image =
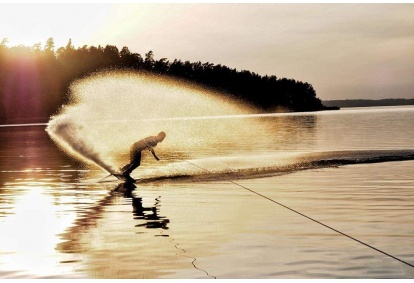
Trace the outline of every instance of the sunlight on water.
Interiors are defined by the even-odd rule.
[[[22,183],[21,188],[16,186],[15,189],[28,190],[27,193],[18,198],[13,208],[9,211],[10,215],[9,217],[0,222],[0,251],[5,251],[10,250],[14,253],[1,254],[2,270],[21,271],[28,276],[33,276],[38,277],[57,273],[62,274],[73,272],[58,263],[63,259],[56,256],[55,247],[61,240],[59,235],[63,233],[68,226],[70,226],[76,217],[76,212],[62,211],[63,207],[54,205],[53,196],[46,194],[47,188],[43,187],[30,186],[26,183]]]

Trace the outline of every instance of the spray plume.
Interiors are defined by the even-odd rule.
[[[70,155],[87,164],[95,164],[110,172],[116,171],[122,163],[127,161],[129,148],[132,143],[147,136],[157,134],[160,130],[167,132],[167,139],[163,143],[163,149],[171,159],[176,158],[188,158],[194,148],[198,148],[208,154],[210,148],[216,146],[226,135],[229,140],[234,132],[249,131],[249,123],[244,123],[242,127],[237,123],[222,120],[216,124],[208,119],[185,120],[192,117],[207,117],[225,115],[237,115],[251,113],[252,109],[243,104],[219,94],[196,85],[180,80],[142,73],[122,71],[120,72],[104,72],[91,75],[72,84],[69,93],[70,102],[62,107],[59,114],[51,117],[46,130],[54,141]]]

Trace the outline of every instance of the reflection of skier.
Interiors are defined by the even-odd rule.
[[[151,136],[134,143],[131,147],[130,152],[130,163],[121,168],[121,173],[125,178],[130,179],[130,173],[134,170],[140,165],[141,159],[141,151],[148,149],[152,154],[156,160],[159,160],[154,151],[153,147],[155,147],[158,143],[163,141],[166,136],[165,132],[161,132],[156,136]]]

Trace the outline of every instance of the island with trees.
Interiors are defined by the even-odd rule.
[[[47,122],[50,115],[54,114],[65,101],[65,95],[71,82],[92,73],[109,69],[124,69],[149,72],[184,79],[220,91],[237,99],[250,103],[265,113],[275,112],[277,108],[292,112],[317,111],[337,108],[324,106],[315,91],[311,84],[297,80],[259,74],[245,70],[238,70],[219,64],[183,61],[176,59],[171,61],[166,58],[156,60],[152,51],[147,52],[144,56],[130,51],[128,47],[123,47],[120,51],[116,46],[108,45],[104,47],[86,46],[75,48],[70,39],[65,47],[55,49],[54,38],[49,38],[44,45],[38,43],[30,47],[22,45],[7,47],[7,39],[3,39],[0,44],[0,123],[34,123]]]

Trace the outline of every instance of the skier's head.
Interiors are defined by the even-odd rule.
[[[159,140],[159,142],[163,141],[166,136],[166,133],[162,131],[160,133],[159,132],[157,136]]]

